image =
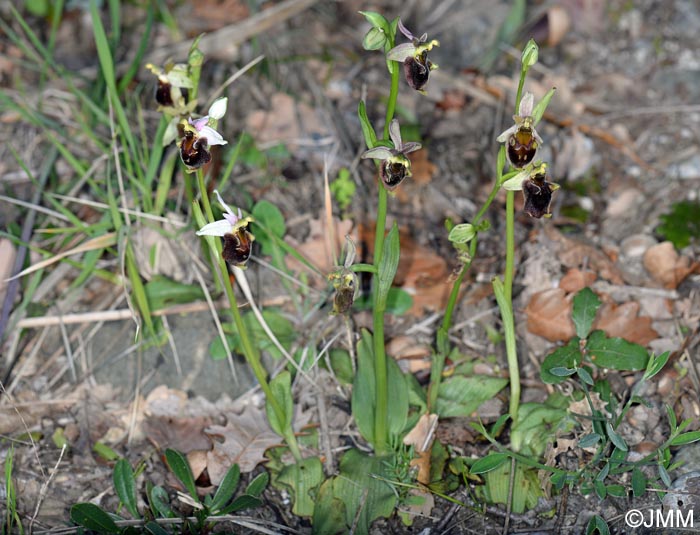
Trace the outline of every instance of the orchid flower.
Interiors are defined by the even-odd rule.
[[[223,215],[223,219],[210,223],[206,225],[196,232],[197,236],[216,236],[223,237],[224,241],[222,256],[226,261],[240,268],[244,267],[250,256],[252,248],[252,242],[256,239],[247,229],[249,223],[254,222],[252,217],[243,217],[240,207],[236,214],[223,200],[217,190],[214,191],[219,203],[225,211]]]
[[[439,68],[427,58],[428,52],[434,47],[439,46],[439,41],[435,40],[427,41],[427,32],[417,38],[399,20],[398,24],[398,28],[403,35],[411,41],[411,43],[405,43],[392,48],[387,54],[387,59],[403,63],[406,80],[410,87],[420,92],[424,93],[423,88],[428,82],[430,71]]]
[[[179,139],[178,144],[182,161],[187,167],[188,172],[192,172],[211,161],[211,154],[208,148],[215,145],[224,145],[228,143],[215,128],[217,122],[225,113],[228,99],[222,98],[214,102],[209,110],[209,114],[193,121],[191,117],[187,121],[183,120],[178,124]]]
[[[403,143],[401,137],[398,120],[395,119],[391,122],[389,130],[391,139],[394,145],[394,149],[381,146],[370,149],[363,153],[362,158],[365,159],[370,158],[382,160],[382,164],[380,170],[380,175],[385,187],[390,191],[394,189],[406,178],[411,176],[411,162],[405,155],[421,148],[420,143],[414,142]]]
[[[514,124],[498,136],[497,141],[506,144],[506,154],[508,161],[513,168],[523,168],[534,161],[539,147],[543,142],[535,128],[535,122],[532,116],[534,101],[534,97],[532,93],[526,92],[523,96],[520,103],[518,114],[513,116]]]
[[[512,178],[503,183],[503,187],[507,190],[515,191],[522,190],[525,199],[524,212],[534,218],[551,217],[551,204],[553,192],[559,189],[559,185],[547,181],[546,174],[547,165],[544,163],[537,165],[529,165]]]

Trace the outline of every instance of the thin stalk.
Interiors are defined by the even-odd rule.
[[[514,264],[515,260],[514,218],[514,191],[507,191],[506,200],[506,260],[504,277],[505,291],[506,298],[512,311],[512,288],[515,268]]]
[[[239,335],[244,356],[248,364],[251,368],[259,384],[277,417],[278,421],[285,421],[285,411],[273,394],[267,379],[267,372],[262,364],[260,353],[252,343],[238,307],[237,300],[228,272],[226,262],[221,253],[221,241],[213,240],[215,250],[211,252],[216,255],[216,261],[230,305],[236,331]],[[197,176],[200,195],[208,223],[215,221],[205,186],[203,170],[197,169]],[[284,438],[297,463],[302,460],[301,453],[295,436],[291,428],[285,431]]]
[[[384,336],[384,324],[385,304],[379,303],[377,288],[378,284],[378,273],[374,277],[373,336],[376,392],[375,407],[375,445],[375,452],[380,456],[387,453],[388,443],[388,392],[387,365]],[[378,202],[373,265],[378,269],[383,253],[385,236],[388,193],[381,183],[378,187]],[[384,125],[384,140],[389,140],[389,126],[393,118],[398,94],[400,70],[395,62],[391,75],[391,85]]]
[[[440,328],[437,333],[437,353],[432,363],[431,370],[430,384],[428,390],[428,412],[433,411],[436,403],[445,362],[449,351],[448,340],[448,335],[452,322],[452,318],[459,294],[459,290],[469,269],[476,252],[478,239],[475,235],[470,244],[469,260],[463,264],[458,276],[453,283],[451,291]],[[474,226],[478,225],[500,189],[501,179],[501,173],[499,169],[493,187],[487,199],[476,215],[472,223]]]

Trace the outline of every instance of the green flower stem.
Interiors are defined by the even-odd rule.
[[[509,373],[511,394],[510,398],[509,411],[512,421],[517,421],[518,415],[520,396],[520,387],[519,366],[517,357],[515,333],[514,321],[511,301],[506,296],[504,283],[497,276],[492,282],[497,302],[500,310],[503,323],[506,347],[507,362]]]
[[[211,222],[215,221],[209,199],[203,170],[200,168],[196,170],[197,181],[200,194],[204,208],[204,212],[207,222]],[[222,289],[220,280],[215,277],[214,280],[216,293],[220,293]],[[209,256],[209,259],[212,270],[214,270],[215,259]],[[191,183],[187,178],[192,174],[186,173],[186,183],[190,183],[190,196],[193,197],[191,190]],[[193,200],[191,197],[187,199],[191,204]],[[221,252],[219,249],[219,256]]]
[[[259,352],[252,343],[238,307],[237,300],[228,272],[227,266],[222,254],[221,241],[211,238],[210,243],[212,255],[217,259],[217,265],[230,305],[236,331],[239,335],[244,356],[266,397],[269,401],[280,423],[286,420],[284,409],[274,396],[267,380],[267,372],[264,367]],[[200,194],[208,222],[213,222],[214,219],[204,182],[204,176],[202,170],[197,170],[197,174]],[[291,427],[285,431],[284,438],[297,462],[302,459],[299,447],[295,436]],[[194,203],[195,216],[200,208]]]
[[[238,332],[246,361],[251,368],[267,399],[272,406],[279,422],[285,421],[286,417],[283,408],[273,394],[267,379],[267,372],[262,364],[259,351],[253,346],[239,310],[236,297],[228,273],[226,263],[221,254],[221,248],[220,241],[214,239],[220,273],[222,277],[236,328]],[[284,438],[297,463],[302,460],[300,450],[295,436],[291,427],[285,431]]]
[[[514,238],[514,191],[507,191],[506,200],[506,259],[504,279],[505,279],[505,295],[512,311],[512,288],[514,276],[515,239]]]
[[[446,359],[449,352],[448,335],[452,322],[452,318],[459,294],[459,290],[464,280],[465,275],[470,268],[472,260],[476,254],[477,244],[477,237],[475,236],[470,243],[469,256],[469,261],[464,263],[458,276],[454,281],[445,311],[442,323],[437,333],[437,353],[432,362],[430,382],[428,396],[428,413],[435,410],[439,388]],[[477,226],[500,190],[501,184],[501,173],[499,169],[493,187],[487,199],[475,216],[472,225]]]
[[[378,274],[374,275],[373,337],[376,393],[375,408],[375,451],[377,455],[387,454],[388,442],[388,391],[387,364],[384,335],[384,317],[386,304],[379,302],[377,289],[378,285]],[[373,263],[377,271],[382,257],[385,237],[388,194],[381,182],[378,187],[378,200],[374,255]],[[384,132],[384,140],[389,140],[389,127],[394,115],[398,93],[400,70],[396,62],[391,73],[391,86],[385,119]]]

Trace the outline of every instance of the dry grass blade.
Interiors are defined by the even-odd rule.
[[[8,282],[34,272],[38,270],[49,266],[57,262],[66,257],[81,253],[113,246],[117,243],[116,233],[111,232],[89,240],[78,246],[58,254],[52,257],[39,262],[20,272],[14,276],[5,280]]]

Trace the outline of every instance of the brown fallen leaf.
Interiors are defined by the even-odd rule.
[[[658,244],[649,248],[644,255],[643,260],[643,264],[646,269],[654,279],[668,289],[675,289],[690,274],[697,271],[700,266],[700,263],[691,261],[688,257],[679,255],[671,242],[667,241]]]
[[[425,310],[436,311],[443,310],[449,296],[451,289],[449,282],[450,273],[446,260],[432,250],[417,243],[406,229],[401,228],[399,232],[401,249],[401,255],[394,285],[400,287],[413,297],[413,305],[408,313],[418,317],[424,315]],[[361,225],[359,229],[360,243],[369,250],[368,258],[372,257],[374,242],[374,224],[370,225]]]
[[[255,110],[248,113],[246,120],[246,129],[251,132],[259,144],[268,146],[278,143],[284,143],[291,152],[295,152],[298,147],[298,142],[302,136],[324,137],[327,133],[327,128],[323,126],[316,116],[316,112],[309,106],[302,102],[295,102],[294,98],[285,93],[276,93],[271,97],[269,110]],[[303,130],[298,118],[303,117]]]
[[[435,438],[435,433],[438,423],[438,418],[437,414],[423,414],[412,430],[404,437],[403,441],[405,445],[414,446],[414,450],[419,456],[412,460],[410,466],[418,468],[417,481],[425,485],[430,484],[431,450],[432,444]]]
[[[587,270],[581,270],[577,268],[572,268],[562,278],[559,283],[559,287],[563,289],[568,293],[575,293],[583,289],[592,285],[596,279],[595,273]]]
[[[545,232],[548,238],[559,243],[561,247],[558,255],[563,265],[569,268],[579,268],[586,264],[593,272],[598,274],[598,276],[615,284],[623,284],[624,282],[621,270],[615,265],[613,261],[596,247],[569,237],[565,236],[551,225],[545,226]]]
[[[610,337],[620,337],[630,342],[645,346],[651,341],[656,339],[659,335],[651,326],[652,318],[645,316],[639,317],[640,304],[635,302],[629,302],[619,305],[612,303],[606,303],[602,305],[597,314],[596,319],[593,324],[593,329],[601,329]]]
[[[282,440],[269,426],[264,410],[248,404],[241,414],[229,413],[226,426],[211,426],[204,431],[213,439],[214,447],[207,455],[207,467],[210,479],[214,486],[219,484],[232,464],[237,463],[242,473],[251,472],[257,465],[265,460],[264,453],[270,447],[280,444]]]
[[[420,150],[409,154],[408,156],[411,161],[411,165],[412,175],[411,179],[412,183],[419,185],[424,185],[429,183],[437,170],[437,166],[428,159],[428,150],[424,148]]]
[[[290,237],[286,240],[292,245],[312,264],[325,274],[330,273],[336,266],[332,259],[330,235],[334,236],[336,254],[340,254],[345,246],[346,242],[345,235],[350,236],[353,241],[358,242],[353,229],[353,221],[333,218],[334,229],[329,230],[325,217],[310,220],[310,233],[304,242],[300,243]],[[287,262],[290,269],[295,270],[302,270],[301,263],[290,256]],[[327,284],[324,278],[323,285]]]
[[[575,335],[575,327],[571,319],[572,307],[571,294],[567,295],[566,291],[560,288],[546,290],[533,294],[525,309],[528,330],[532,333],[543,337],[551,341],[567,341]]]

